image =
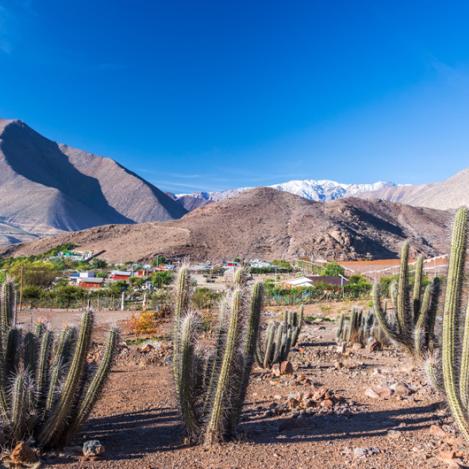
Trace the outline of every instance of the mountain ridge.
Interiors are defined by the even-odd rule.
[[[113,225],[97,227],[75,233],[66,233],[13,248],[9,253],[13,255],[29,255],[44,252],[57,245],[70,242],[83,249],[97,251],[106,250],[102,257],[112,262],[134,261],[151,258],[157,254],[200,260],[218,261],[237,257],[270,259],[279,258],[294,258],[303,256],[327,259],[349,260],[368,258],[396,258],[402,241],[409,239],[414,250],[429,256],[441,255],[447,247],[448,228],[451,222],[451,213],[444,211],[412,207],[390,202],[348,198],[323,203],[307,200],[295,195],[269,188],[259,188],[241,193],[237,196],[208,204],[191,212],[179,220],[128,225]]]
[[[0,217],[5,223],[26,231],[32,235],[50,230],[78,230],[90,227],[112,223],[132,223],[155,220],[165,220],[179,218],[187,211],[178,203],[154,186],[109,158],[105,158],[55,142],[41,135],[22,121],[13,119],[0,119]]]

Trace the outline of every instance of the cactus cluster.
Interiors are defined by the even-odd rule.
[[[16,326],[14,311],[14,289],[12,284],[5,284],[1,287],[0,304],[0,418],[5,442],[12,446],[31,437],[37,446],[43,449],[53,449],[63,447],[79,429],[89,415],[108,377],[118,340],[118,330],[112,330],[109,334],[103,357],[96,368],[86,362],[90,348],[93,325],[93,314],[90,310],[83,314],[80,328],[68,327],[56,336],[42,324],[36,325],[35,330],[26,332]]]
[[[371,340],[377,341],[382,345],[387,345],[388,342],[387,337],[375,317],[373,310],[369,310],[366,314],[362,309],[354,307],[350,313],[341,313],[337,322],[336,337],[338,342],[350,345],[357,343],[365,345]]]
[[[239,288],[239,284],[244,283],[242,272],[237,276],[236,286],[221,303],[216,332],[215,344],[202,344],[200,329],[200,318],[197,313],[189,310],[190,298],[190,277],[188,269],[183,266],[179,271],[177,279],[176,298],[173,333],[173,369],[179,407],[189,441],[193,443],[203,442],[209,445],[233,438],[240,418],[254,358],[263,300],[263,283],[256,283],[250,294],[244,289]]]
[[[287,360],[291,348],[296,346],[303,323],[303,305],[298,312],[284,312],[282,321],[278,322],[276,321],[270,322],[267,326],[263,340],[258,342],[255,356],[257,365],[263,368],[270,369],[273,365]]]
[[[440,291],[440,282],[438,278],[434,278],[429,284],[423,287],[423,266],[424,260],[422,256],[418,257],[415,263],[414,278],[414,283],[412,288],[409,279],[409,244],[406,240],[402,247],[400,269],[397,283],[390,284],[390,295],[395,311],[396,322],[393,324],[388,321],[382,302],[379,284],[375,283],[373,290],[373,302],[375,316],[384,332],[391,340],[405,348],[416,358],[422,358],[436,347],[436,341],[434,331],[435,321]]]

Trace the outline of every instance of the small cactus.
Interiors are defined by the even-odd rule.
[[[433,279],[424,289],[423,284],[423,259],[420,255],[415,264],[414,283],[411,294],[409,280],[409,244],[406,240],[402,247],[400,269],[397,284],[390,285],[390,295],[395,311],[396,322],[392,324],[387,318],[383,307],[378,283],[374,284],[373,294],[374,313],[380,326],[389,339],[407,349],[414,357],[422,359],[428,351],[435,347],[434,325],[440,291],[438,278]]]
[[[299,312],[284,312],[282,322],[273,321],[268,324],[265,333],[263,346],[258,342],[255,355],[257,366],[267,369],[271,368],[275,364],[280,363],[287,360],[291,348],[296,346],[303,323],[303,307],[302,305]]]
[[[245,283],[239,278],[238,284],[229,295],[229,301],[221,301],[215,342],[211,348],[199,346],[200,319],[197,313],[176,308],[173,331],[174,351],[173,366],[179,407],[189,441],[196,443],[203,442],[209,445],[229,439],[235,435],[245,398],[256,345],[263,300],[263,285],[259,283],[255,284],[249,296],[245,288],[240,290],[239,283]],[[184,282],[178,281],[176,292],[176,305],[181,304],[181,297],[190,298],[189,286],[191,281],[187,269],[178,275],[185,277]]]
[[[338,342],[350,345],[357,343],[365,345],[371,340],[377,341],[382,345],[387,345],[387,340],[382,329],[378,323],[372,310],[369,310],[366,314],[360,309],[354,307],[349,314],[341,313],[338,318],[337,323],[336,337]]]

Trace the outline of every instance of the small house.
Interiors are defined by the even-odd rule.
[[[83,288],[90,289],[99,289],[103,287],[104,283],[104,279],[102,278],[91,277],[87,278],[81,278],[81,277],[76,279],[76,286]]]
[[[114,281],[128,281],[130,278],[132,274],[130,271],[112,271],[110,277],[111,280]]]

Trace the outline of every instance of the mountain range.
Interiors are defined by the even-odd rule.
[[[319,201],[324,202],[357,195],[364,193],[381,191],[390,188],[398,187],[395,183],[379,181],[374,183],[364,184],[352,184],[342,183],[330,180],[323,180],[306,179],[302,180],[292,180],[284,183],[271,185],[267,187],[297,195],[311,201]],[[241,188],[215,192],[198,192],[186,194],[169,194],[173,199],[178,201],[189,211],[193,210],[202,206],[210,202],[217,201],[227,198],[234,197],[242,192],[253,189],[255,187],[244,187]]]
[[[285,192],[269,188],[259,188],[242,192],[237,196],[211,203],[191,212],[179,220],[125,225],[108,225],[46,238],[13,248],[8,253],[15,255],[28,255],[39,254],[64,243],[72,243],[85,250],[105,251],[101,257],[115,263],[148,259],[158,254],[188,258],[199,261],[208,260],[217,261],[236,257],[269,259],[305,256],[324,259],[396,258],[402,241],[409,238],[413,251],[433,256],[443,253],[447,246],[447,231],[452,217],[448,211],[420,208],[384,201],[372,201],[352,197],[325,202],[316,202]]]
[[[439,212],[415,211],[414,206],[446,210],[469,204],[469,168],[442,182],[419,185],[400,185],[390,182],[377,182],[370,184],[346,184],[328,180],[296,180],[274,185],[267,189],[243,188],[224,191],[174,195],[163,191],[113,160],[54,142],[41,135],[20,120],[0,119],[0,247],[32,241],[34,246],[41,246],[33,240],[44,237],[59,235],[64,232],[92,229],[85,237],[101,236],[107,239],[108,234],[144,233],[148,222],[157,222],[158,240],[147,234],[155,244],[154,249],[170,247],[169,252],[196,256],[207,255],[212,248],[216,256],[222,256],[222,246],[230,253],[269,254],[268,243],[272,242],[271,254],[280,255],[281,249],[295,254],[308,253],[323,256],[337,248],[342,257],[345,252],[319,230],[316,234],[315,226],[320,226],[328,233],[340,233],[339,238],[345,237],[351,259],[367,254],[389,256],[395,254],[395,240],[404,234],[415,239],[421,251],[440,252],[438,238],[448,218]],[[219,232],[232,217],[239,217],[241,225],[231,222],[230,229],[239,231],[229,235]],[[393,233],[393,237],[382,236],[369,227],[378,219],[378,225]],[[422,220],[421,226],[412,230],[412,218],[403,218],[403,213]],[[200,220],[210,221],[215,238],[200,224]],[[429,235],[433,227],[423,225],[436,221],[439,234]],[[388,210],[396,217],[387,220],[383,211]],[[263,232],[255,232],[256,223],[265,227]],[[252,233],[245,227],[253,224]],[[150,246],[140,253],[148,254]],[[125,252],[126,248],[121,244],[119,250]],[[299,221],[307,220],[305,228]],[[224,242],[219,248],[217,239]],[[353,225],[356,218],[358,229]],[[298,233],[285,232],[292,229]]]

